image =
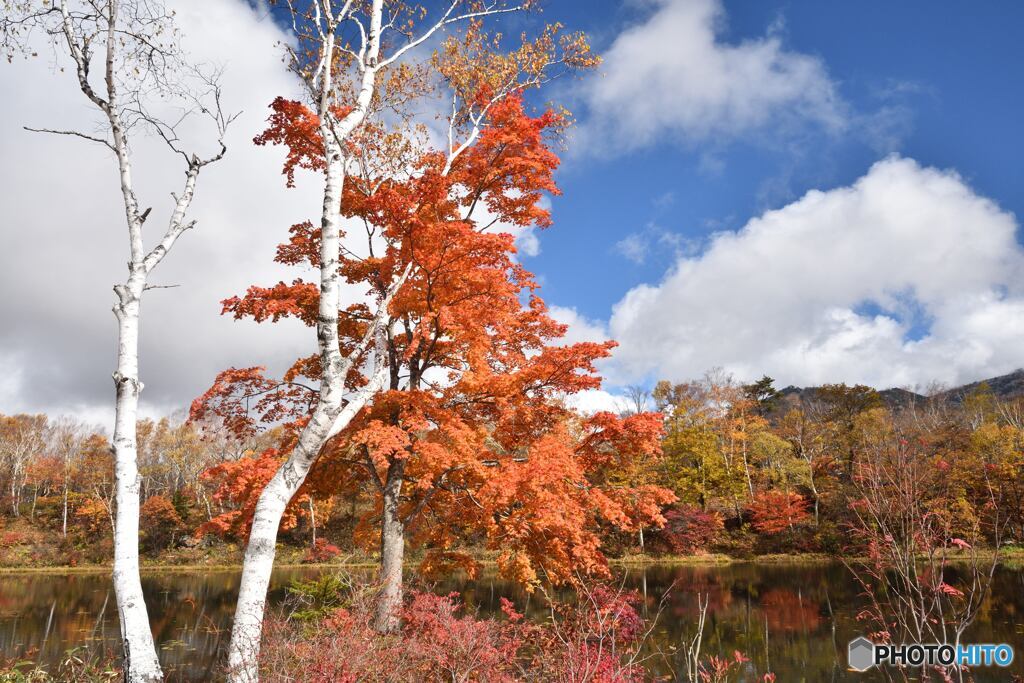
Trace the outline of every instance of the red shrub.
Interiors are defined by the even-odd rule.
[[[724,528],[723,518],[716,512],[707,512],[696,506],[681,506],[671,510],[665,514],[666,525],[659,533],[671,552],[679,554],[689,554],[703,552],[717,540]]]
[[[369,680],[409,681],[440,680],[513,681],[519,643],[511,621],[505,623],[458,614],[462,608],[455,595],[443,596],[413,592],[405,605],[401,633],[394,635],[379,635],[372,627],[373,604],[365,596],[373,591],[354,591],[354,602],[317,623],[299,628],[288,622],[272,624],[266,635],[262,656],[265,681],[294,681],[294,673],[301,672],[302,680],[313,683],[333,681],[350,682]]]
[[[374,590],[350,586],[344,601],[346,606],[315,622],[273,621],[268,624],[261,656],[262,677],[268,681],[292,681],[298,673],[309,682],[383,680],[399,682],[433,680],[483,681],[501,683],[524,680],[605,683],[631,683],[645,679],[644,669],[633,661],[646,628],[635,607],[638,595],[600,587],[582,590],[577,603],[552,605],[550,621],[543,623],[526,622],[508,600],[501,600],[505,619],[480,618],[465,613],[456,593],[442,596],[412,591],[403,609],[401,633],[383,636],[372,629]]]
[[[773,535],[781,533],[806,522],[810,519],[808,500],[796,493],[779,491],[765,491],[757,494],[748,506],[748,511],[751,516],[753,528],[758,532],[767,535]]]
[[[547,624],[529,629],[528,641],[535,654],[527,668],[530,671],[544,671],[544,681],[610,683],[632,683],[646,680],[646,670],[635,660],[646,631],[644,622],[636,608],[642,598],[635,592],[628,592],[599,585],[594,587],[579,586],[578,604],[560,604],[552,606],[552,620]]]
[[[24,544],[27,542],[28,538],[26,534],[14,531],[9,531],[4,533],[0,539],[0,547],[6,548]]]
[[[327,562],[341,553],[341,549],[330,543],[325,538],[318,538],[313,547],[308,549],[302,561],[305,563],[320,563]]]
[[[584,595],[590,604],[583,607],[582,614],[586,621],[584,631],[588,633],[598,633],[607,632],[612,634],[619,643],[634,643],[643,635],[645,624],[636,607],[641,601],[640,595],[635,591],[614,590],[606,585],[598,585],[591,589],[584,588]]]

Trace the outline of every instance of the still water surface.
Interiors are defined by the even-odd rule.
[[[845,567],[834,565],[744,565],[619,568],[622,583],[648,595],[648,616],[653,617],[662,594],[669,590],[650,644],[659,653],[648,661],[659,674],[682,681],[684,641],[692,635],[699,593],[710,597],[703,652],[727,655],[738,649],[751,659],[744,681],[760,680],[755,672],[774,671],[779,683],[885,680],[881,677],[846,671],[846,644],[861,631],[854,618],[860,599]],[[0,654],[5,660],[33,650],[40,661],[53,663],[72,647],[117,648],[119,633],[112,589],[106,574],[0,574]],[[230,570],[144,573],[143,584],[163,662],[173,681],[212,681],[227,639],[239,574]],[[1017,657],[1011,670],[978,670],[978,682],[1010,681],[1013,673],[1024,673],[1024,570],[1003,568],[997,573],[994,592],[966,639],[970,642],[1008,642],[1015,647]],[[450,581],[434,588],[439,591],[460,590],[468,608],[484,614],[497,612],[499,597],[508,597],[529,614],[541,612],[538,604],[513,586],[490,575],[473,582]],[[279,605],[286,585],[294,578],[313,576],[316,570],[285,569],[275,572],[271,601]]]

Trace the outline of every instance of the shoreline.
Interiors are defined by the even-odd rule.
[[[856,561],[862,558],[835,556],[818,553],[800,554],[775,554],[738,558],[722,554],[647,556],[633,555],[609,559],[608,564],[612,567],[671,567],[676,566],[719,567],[744,564],[763,565],[812,565],[841,564],[845,561]],[[110,573],[113,565],[59,566],[41,567],[0,567],[0,576],[9,575],[52,574],[66,575]],[[242,563],[218,564],[145,564],[141,566],[141,574],[153,574],[202,571],[217,572],[239,572],[242,568]],[[349,562],[317,563],[302,563],[288,562],[275,565],[275,569],[372,569],[378,566],[378,561],[368,558]],[[1001,563],[1012,562],[1024,562],[1024,548],[1014,547],[1001,552]],[[980,561],[989,561],[995,552],[991,550],[981,550],[976,554]],[[477,560],[484,567],[495,567],[497,562],[490,558]],[[961,562],[971,559],[966,556],[950,555],[949,562]],[[415,566],[416,561],[408,561],[405,566]]]

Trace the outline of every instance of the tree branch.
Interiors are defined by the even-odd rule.
[[[39,128],[35,128],[24,126],[24,130],[31,132],[44,133],[59,135],[78,137],[89,141],[98,143],[103,145],[112,151],[115,151],[112,143],[107,140],[85,134],[78,131],[68,130],[62,130]]]

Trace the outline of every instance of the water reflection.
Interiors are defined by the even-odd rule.
[[[619,576],[624,585],[647,596],[646,611],[653,618],[663,595],[667,593],[650,645],[651,664],[670,679],[684,671],[684,640],[691,636],[698,611],[698,595],[706,595],[709,605],[704,637],[704,653],[729,654],[738,649],[751,659],[745,681],[755,681],[755,672],[774,671],[779,682],[866,681],[885,679],[845,671],[846,643],[861,632],[854,618],[859,602],[858,591],[844,567],[736,564],[716,567],[656,567],[622,569]],[[8,574],[0,576],[0,653],[5,659],[30,653],[43,662],[57,662],[69,648],[86,646],[95,650],[115,649],[120,639],[110,580],[105,574]],[[150,573],[142,577],[153,628],[171,681],[210,680],[228,638],[238,574],[230,571]],[[1018,653],[1013,672],[1024,672],[1024,571],[1003,568],[996,575],[993,598],[986,603],[967,639],[976,642],[1010,642]],[[488,575],[475,582],[451,580],[435,586],[436,591],[460,590],[469,609],[486,614],[499,610],[499,597],[508,597],[529,614],[542,619],[543,605],[514,586]],[[274,575],[271,602],[279,605],[285,585],[295,577],[311,575],[311,570],[279,570]],[[978,670],[978,682],[1010,680],[1007,670]]]

